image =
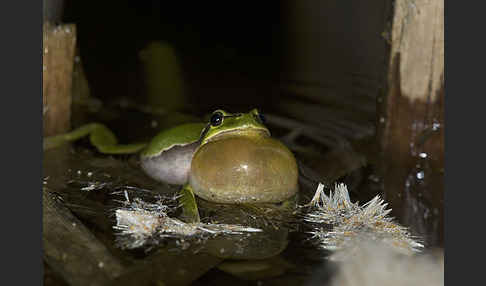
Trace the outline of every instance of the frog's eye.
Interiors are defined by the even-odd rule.
[[[221,112],[216,112],[211,116],[210,121],[211,126],[219,126],[223,121],[224,116],[223,115]]]

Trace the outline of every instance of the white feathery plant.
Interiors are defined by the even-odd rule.
[[[360,239],[382,242],[402,253],[409,254],[420,252],[424,246],[411,235],[407,228],[400,225],[394,222],[392,217],[388,216],[392,209],[386,209],[388,204],[378,196],[361,206],[357,203],[351,203],[346,185],[342,184],[335,184],[334,193],[331,189],[329,196],[324,193],[324,185],[320,183],[314,196],[308,205],[314,209],[304,216],[304,220],[308,222],[317,224],[311,233],[317,238],[321,247],[328,250],[352,249],[356,246],[355,239]],[[331,230],[325,229],[322,225],[331,226]]]
[[[212,235],[227,234],[227,235],[244,233],[261,232],[261,229],[227,224],[197,223],[186,223],[178,219],[172,218],[167,215],[169,208],[161,199],[154,203],[149,203],[137,198],[130,200],[125,190],[125,199],[124,206],[115,210],[116,223],[113,227],[117,231],[117,244],[124,249],[131,249],[154,244],[158,244],[162,240],[166,238],[172,238],[181,239],[198,235],[200,236],[207,234]]]

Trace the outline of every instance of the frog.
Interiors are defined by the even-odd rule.
[[[172,185],[181,185],[180,198],[183,211],[183,219],[187,222],[200,222],[200,217],[196,201],[196,196],[206,201],[223,204],[280,204],[291,201],[298,194],[298,166],[294,155],[283,143],[272,137],[265,123],[265,117],[255,108],[246,113],[231,113],[222,109],[214,110],[206,123],[186,123],[161,131],[147,143],[138,143],[122,145],[117,143],[116,136],[105,125],[93,123],[82,126],[68,133],[45,138],[44,150],[88,135],[91,142],[99,152],[106,154],[124,154],[139,153],[140,167],[151,179]]]

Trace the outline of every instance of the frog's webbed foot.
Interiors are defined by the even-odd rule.
[[[180,194],[179,201],[183,211],[182,216],[182,218],[185,222],[190,223],[196,223],[200,222],[200,218],[196,201],[195,196],[191,187],[187,184],[180,190]]]
[[[70,132],[44,138],[43,146],[43,150],[46,150],[58,147],[69,142],[77,140],[89,135],[91,144],[95,146],[99,152],[106,154],[127,154],[136,153],[143,149],[146,145],[146,143],[141,143],[121,145],[118,144],[116,137],[112,131],[102,124],[96,123],[91,123],[82,126]]]

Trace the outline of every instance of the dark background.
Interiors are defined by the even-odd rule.
[[[204,110],[209,110],[223,106],[232,109],[246,109],[256,106],[266,109],[274,107],[274,102],[290,94],[281,91],[283,85],[294,84],[315,89],[319,97],[337,97],[344,102],[358,98],[358,103],[369,102],[370,119],[374,111],[374,101],[384,75],[387,44],[381,34],[385,30],[388,1],[371,1],[365,4],[360,1],[306,1],[268,1],[198,2],[146,1],[65,1],[62,21],[77,24],[79,52],[93,96],[104,99],[126,96],[142,98],[144,94],[138,54],[150,41],[165,41],[173,45],[179,56],[192,104]]]

